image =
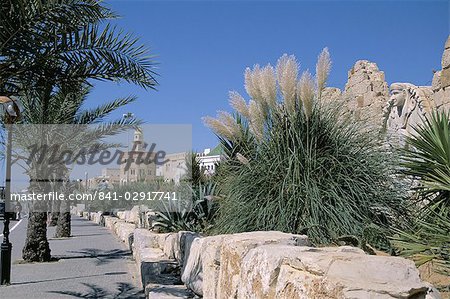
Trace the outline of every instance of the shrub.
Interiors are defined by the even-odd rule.
[[[269,65],[262,68],[258,66],[245,71],[245,88],[251,99],[249,104],[236,92],[230,92],[230,103],[234,110],[234,115],[227,112],[219,112],[218,118],[205,117],[205,122],[219,137],[228,159],[221,167],[218,177],[222,197],[215,229],[215,233],[233,233],[260,230],[277,230],[294,233],[306,233],[315,244],[324,244],[336,241],[342,236],[351,235],[364,240],[386,246],[388,242],[380,229],[380,225],[389,226],[402,211],[402,201],[393,176],[392,155],[377,143],[378,135],[342,117],[342,112],[336,104],[323,102],[322,95],[331,64],[327,49],[320,54],[316,69],[316,79],[307,70],[297,79],[298,65],[294,57],[285,55],[279,59],[276,69]]]
[[[448,218],[450,215],[450,126],[449,113],[444,111],[440,112],[434,112],[422,122],[424,123],[414,128],[414,134],[406,138],[408,147],[403,151],[402,159],[403,173],[417,181],[417,185],[414,189],[419,204],[422,208],[422,212],[426,214],[431,212],[438,214]]]

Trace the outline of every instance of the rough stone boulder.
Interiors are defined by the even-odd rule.
[[[114,224],[118,221],[119,221],[119,219],[115,217],[111,216],[104,216],[105,226],[107,228],[111,230],[115,229],[114,228]]]
[[[185,266],[182,277],[182,281],[195,293],[206,298],[229,298],[227,290],[236,285],[239,278],[240,263],[247,252],[255,247],[267,244],[280,244],[296,246],[301,245],[307,245],[308,241],[306,236],[289,234],[275,231],[267,232],[250,232],[228,235],[221,235],[194,239],[190,248],[190,253]],[[224,273],[229,276],[223,276]],[[218,296],[220,294],[224,296]]]
[[[119,239],[122,241],[127,245],[127,247],[131,249],[130,246],[130,240],[133,240],[130,238],[133,234],[136,228],[135,224],[127,223],[122,220],[118,220],[114,223],[113,228],[114,233],[119,237]]]
[[[125,220],[126,211],[118,211],[117,213],[117,217],[122,220]]]
[[[170,285],[177,283],[180,280],[172,274],[178,266],[176,261],[169,259],[164,255],[163,251],[158,248],[145,248],[139,253],[137,261],[139,261],[138,265],[138,273],[140,278],[141,286],[145,289],[148,284],[152,283]]]
[[[159,236],[153,232],[146,229],[139,229],[139,228],[134,230],[133,245],[133,255],[134,255],[142,250],[142,249],[147,248],[159,248],[159,244],[158,242]]]
[[[237,292],[237,298],[284,298],[288,299],[305,298],[402,298],[425,298],[429,288],[427,284],[421,281],[418,271],[412,261],[397,257],[367,255],[360,249],[349,247],[336,247],[322,248],[300,247],[281,245],[266,245],[250,250],[243,260],[241,265],[240,278],[236,279],[237,285],[229,292]],[[225,298],[222,293],[216,298]]]
[[[124,217],[126,222],[133,223],[139,225],[141,225],[140,221],[141,215],[139,214],[144,213],[145,213],[149,210],[147,206],[143,205],[139,206],[133,206],[133,207],[130,211],[126,211]]]

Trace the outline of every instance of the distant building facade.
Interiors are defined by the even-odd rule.
[[[89,188],[97,188],[102,185],[111,187],[115,185],[122,185],[134,182],[144,182],[154,180],[156,177],[156,165],[154,162],[154,156],[149,157],[152,162],[150,163],[137,163],[138,157],[147,158],[149,153],[145,149],[143,132],[139,129],[137,129],[134,134],[133,140],[131,144],[131,150],[126,151],[123,156],[124,163],[120,165],[120,168],[106,168],[102,169],[102,174],[99,176],[91,178],[88,181]],[[128,162],[130,158],[132,162]]]
[[[148,157],[153,161],[150,163],[143,163],[136,160],[140,157],[145,159],[149,153],[145,151],[144,144],[144,137],[142,131],[139,129],[137,129],[134,134],[131,150],[125,153],[123,158],[125,163],[120,165],[120,183],[125,184],[135,182],[144,182],[156,179],[156,165],[154,162],[154,156]],[[129,159],[131,159],[131,163],[129,163]],[[153,155],[155,153],[150,153]]]
[[[186,158],[189,153],[183,152],[181,153],[167,154],[165,157],[166,163],[158,167],[158,175],[166,181],[172,181],[177,183],[187,174]]]
[[[104,168],[101,175],[88,180],[89,188],[98,188],[102,186],[106,186],[111,187],[115,185],[122,185],[135,182],[145,182],[160,178],[166,181],[171,181],[178,183],[185,177],[187,170],[186,160],[189,153],[185,152],[178,153],[166,154],[165,158],[166,162],[162,165],[156,165],[154,162],[150,163],[136,163],[136,159],[140,156],[145,158],[149,152],[145,152],[144,143],[144,137],[141,130],[136,130],[134,134],[131,150],[125,152],[123,158],[125,163],[121,164],[119,168]],[[220,145],[212,150],[207,148],[201,153],[196,153],[196,158],[200,165],[200,167],[206,175],[212,175],[216,169],[216,164],[222,160],[223,156]],[[128,159],[133,159],[129,164]],[[154,157],[150,158],[154,161]]]

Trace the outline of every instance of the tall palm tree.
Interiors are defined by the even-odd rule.
[[[32,93],[29,107],[33,107],[33,122],[40,124],[52,124],[52,110],[57,92],[69,93],[84,85],[90,85],[93,80],[124,81],[135,84],[146,89],[153,89],[157,86],[152,58],[145,47],[138,44],[138,39],[104,22],[117,16],[98,0],[5,0],[0,5],[0,94],[22,96]],[[27,261],[48,261],[50,257],[50,250],[46,236],[46,213],[34,212],[29,217],[26,242],[23,252],[23,258]],[[89,112],[82,117],[89,119]]]
[[[78,84],[89,79],[112,80],[124,80],[138,85],[145,88],[154,88],[157,84],[154,75],[152,57],[148,55],[145,47],[137,44],[137,38],[105,23],[105,22],[118,16],[102,4],[99,0],[5,0],[0,5],[0,92],[7,95],[17,94],[24,90],[24,85],[28,89],[33,88],[44,91],[51,86],[72,83]]]
[[[92,109],[83,109],[88,97],[91,87],[84,85],[73,91],[66,89],[60,90],[53,95],[49,111],[48,119],[52,124],[71,125],[75,125],[74,128],[67,128],[67,131],[75,130],[80,131],[75,134],[68,134],[72,140],[75,136],[83,142],[72,142],[63,144],[59,151],[68,150],[72,152],[78,152],[84,147],[91,145],[106,148],[111,145],[100,142],[102,138],[116,134],[129,128],[139,125],[141,122],[134,118],[123,118],[113,121],[109,121],[105,122],[105,118],[112,112],[135,101],[136,97],[130,97],[120,98],[96,107]],[[55,212],[57,228],[55,237],[70,237],[70,219],[69,206],[64,202],[53,202],[52,212]],[[39,120],[40,116],[39,112],[42,107],[41,101],[35,99],[30,95],[22,98],[25,112],[22,121],[28,124],[34,124]],[[68,178],[71,169],[64,165],[57,164],[52,171],[60,178]],[[56,183],[56,191],[64,190],[69,192],[71,187],[69,183]],[[91,130],[83,131],[85,125],[93,125],[95,124],[101,124],[100,129],[93,134]],[[26,136],[20,137],[18,138],[29,140]],[[60,140],[56,141],[61,144]]]

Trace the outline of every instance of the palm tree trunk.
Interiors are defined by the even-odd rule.
[[[47,202],[36,201],[32,203],[29,215],[25,245],[22,251],[22,256],[25,261],[30,262],[46,262],[51,260],[51,252],[47,238],[47,210],[48,212]],[[46,187],[39,186],[39,184],[32,181],[30,185],[30,190],[35,191],[39,190],[48,191]]]
[[[47,238],[47,212],[31,212],[29,217],[27,229],[27,236],[24,248],[23,247],[22,255],[23,259],[28,262],[45,262],[50,261],[51,257],[49,244]]]
[[[59,214],[55,235],[55,238],[66,238],[70,237],[71,233],[71,217],[69,208],[70,208],[68,203],[64,201],[62,202],[61,203],[61,210]]]
[[[49,227],[50,226],[56,226],[57,224],[60,213],[60,209],[61,203],[58,201],[56,201],[52,203],[52,211],[50,215]]]

